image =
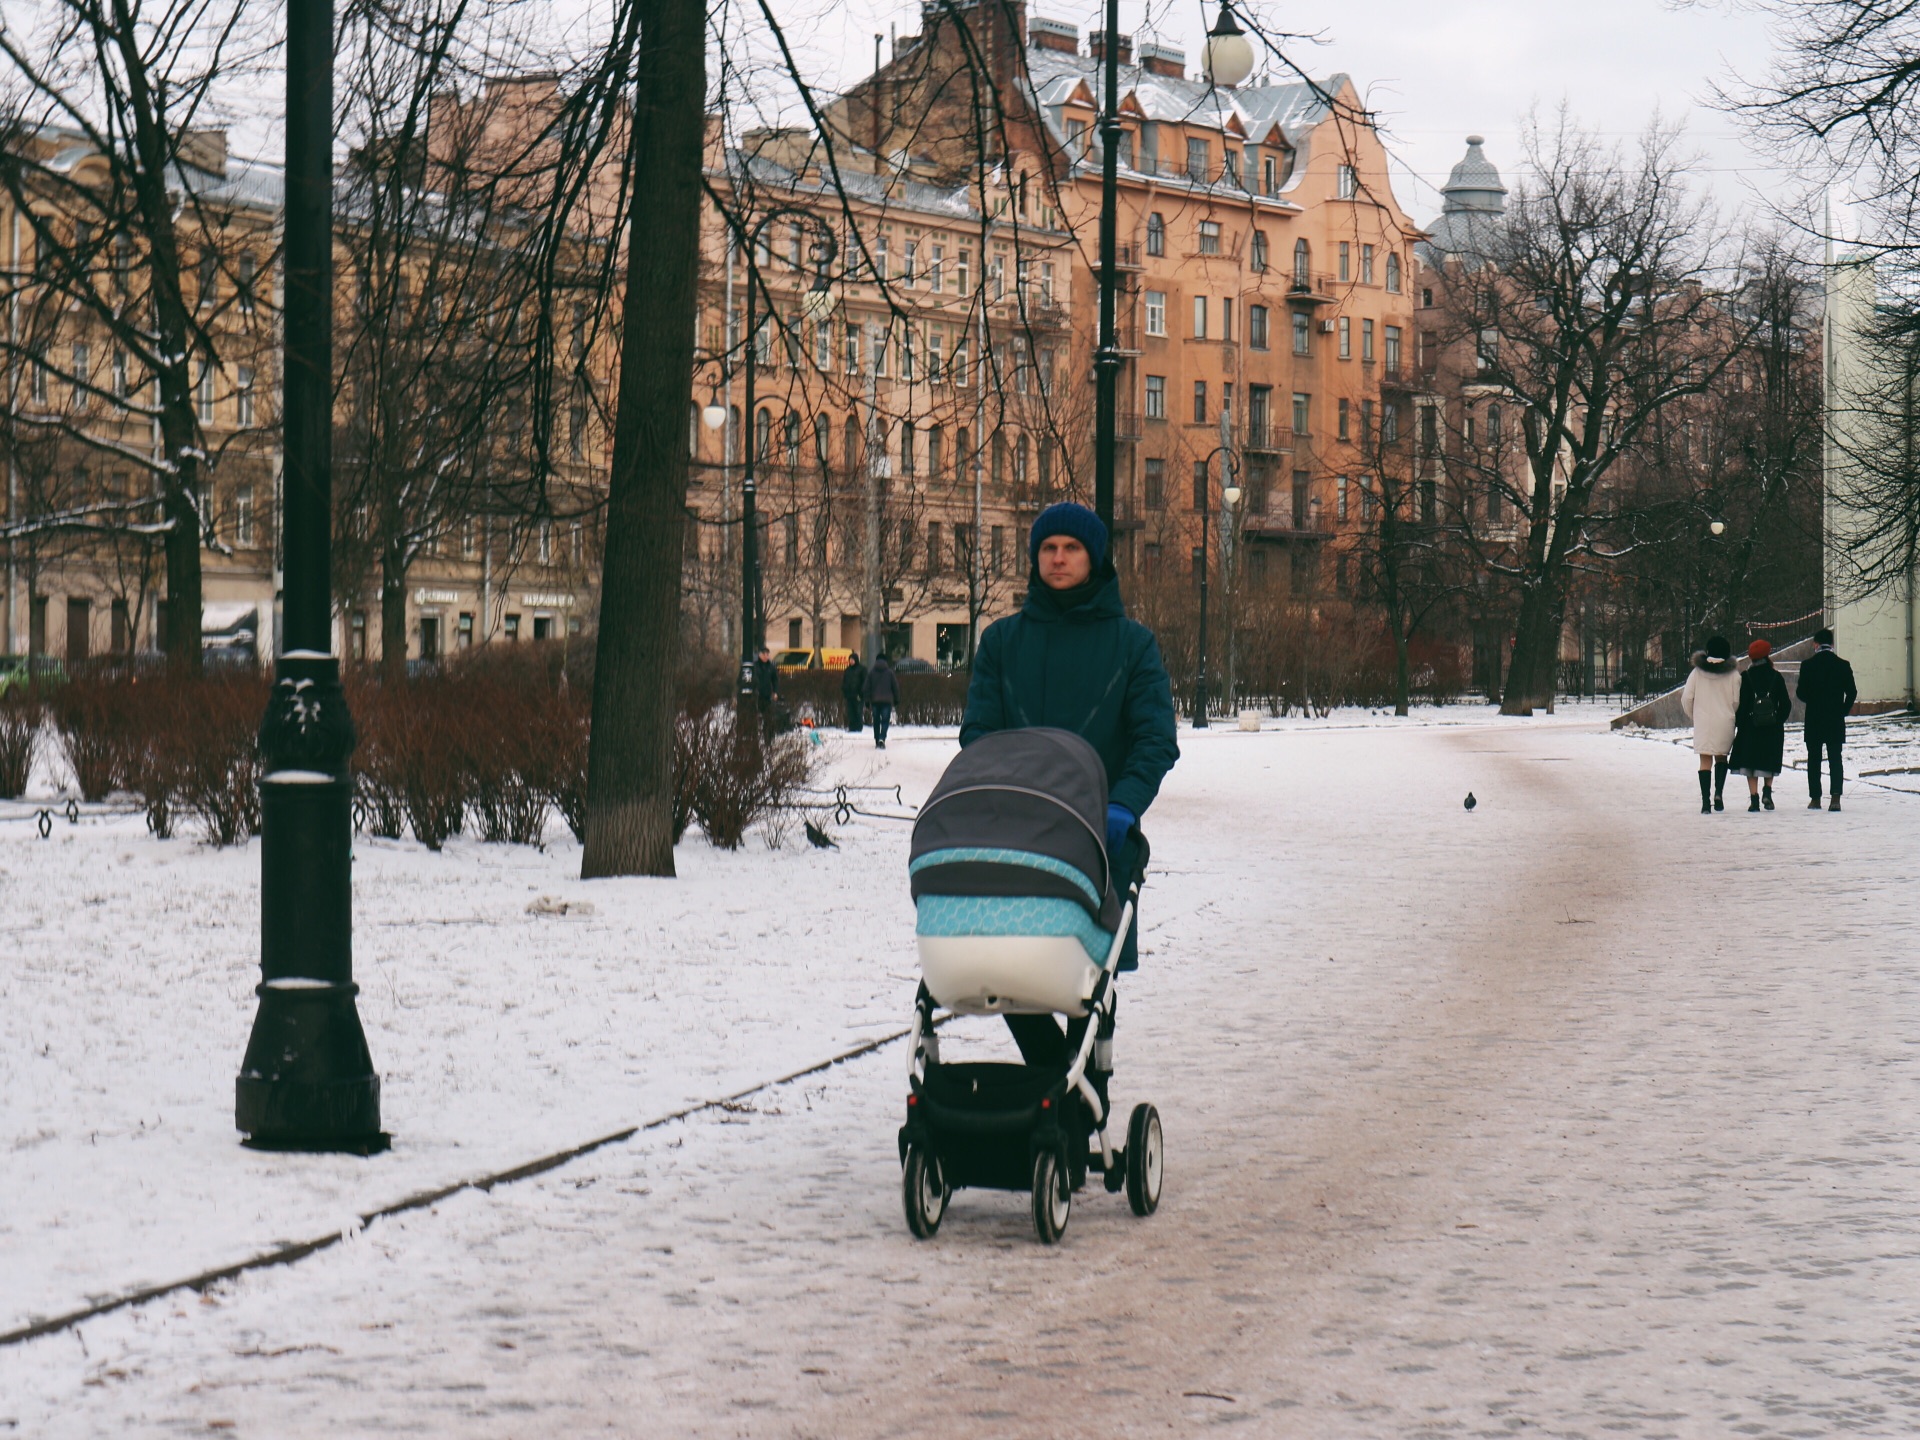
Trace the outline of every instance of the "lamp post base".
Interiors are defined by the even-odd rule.
[[[358,986],[301,980],[276,980],[255,987],[260,1004],[236,1086],[236,1124],[251,1148],[371,1154],[388,1149],[389,1138],[380,1128],[380,1088],[354,1002]]]

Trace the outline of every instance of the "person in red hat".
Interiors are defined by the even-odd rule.
[[[1782,772],[1785,728],[1790,716],[1792,702],[1784,679],[1771,662],[1771,645],[1765,640],[1753,640],[1748,649],[1749,667],[1741,678],[1739,702],[1735,717],[1736,731],[1728,767],[1746,775],[1750,795],[1749,812],[1775,809],[1771,782]]]

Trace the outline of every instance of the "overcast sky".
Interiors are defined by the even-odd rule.
[[[1548,112],[1565,99],[1584,124],[1630,141],[1656,112],[1683,122],[1717,195],[1730,207],[1784,188],[1766,159],[1745,147],[1734,119],[1711,108],[1710,86],[1736,72],[1758,78],[1768,66],[1769,44],[1764,18],[1746,7],[1677,8],[1664,0],[1356,0],[1347,3],[1240,0],[1270,29],[1316,34],[1321,43],[1296,42],[1288,48],[1302,67],[1317,76],[1347,71],[1379,115],[1405,171],[1394,180],[1402,204],[1421,223],[1438,213],[1438,186],[1463,152],[1467,133],[1486,135],[1488,156],[1511,178],[1519,164],[1518,124],[1531,106]],[[853,0],[835,6],[808,32],[810,60],[838,73],[819,77],[829,87],[849,82],[872,67],[872,33],[918,30],[918,5]],[[1151,33],[1186,49],[1190,71],[1198,67],[1202,37],[1218,4],[1191,0],[1152,4],[1121,0],[1122,32]],[[1104,6],[1087,0],[1029,0],[1029,13],[1077,23],[1083,37],[1103,24]]]

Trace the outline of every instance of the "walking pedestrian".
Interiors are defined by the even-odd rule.
[[[778,696],[778,670],[772,661],[770,648],[763,644],[758,650],[753,669],[753,679],[756,707],[763,737],[771,736],[774,729]]]
[[[1809,808],[1819,810],[1822,796],[1822,755],[1824,751],[1830,778],[1830,811],[1840,811],[1844,779],[1842,760],[1846,718],[1859,696],[1850,664],[1834,651],[1834,632],[1822,626],[1813,636],[1818,650],[1802,664],[1795,691],[1805,707],[1804,736],[1808,748]]]
[[[899,701],[900,692],[898,679],[887,656],[883,653],[878,653],[865,681],[865,695],[871,709],[876,748],[885,749],[894,707]]]
[[[847,731],[858,734],[863,728],[865,684],[868,672],[856,651],[842,674],[841,691],[845,707]]]
[[[1791,711],[1791,701],[1784,679],[1771,661],[1771,646],[1766,640],[1754,640],[1748,648],[1749,668],[1740,678],[1739,699],[1735,720],[1736,732],[1728,766],[1746,775],[1750,798],[1749,812],[1775,809],[1771,782],[1782,770],[1785,727]]]
[[[1075,731],[1092,744],[1105,765],[1110,799],[1105,840],[1115,874],[1129,874],[1141,838],[1138,823],[1179,754],[1170,681],[1152,631],[1126,615],[1104,525],[1093,511],[1076,503],[1057,503],[1040,512],[1029,535],[1032,570],[1022,609],[987,628],[975,657],[960,738],[963,746],[994,730],[1051,726]],[[1084,1035],[1084,1019],[1063,1035],[1052,1015],[1005,1016],[1024,1059],[1031,1065],[1060,1063]],[[1121,970],[1137,969],[1137,915],[1118,962]]]
[[[1730,655],[1730,645],[1724,637],[1714,636],[1707,641],[1705,650],[1692,655],[1693,668],[1681,693],[1682,710],[1693,726],[1702,814],[1724,809],[1723,791],[1728,767],[1727,758],[1733,745],[1739,697],[1739,675]]]

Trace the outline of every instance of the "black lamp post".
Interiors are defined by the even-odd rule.
[[[1231,483],[1233,464],[1230,448],[1225,444],[1215,447],[1201,462],[1208,476],[1201,489],[1202,545],[1200,549],[1199,594],[1199,626],[1193,728],[1208,728],[1208,631],[1209,553],[1212,547],[1211,468],[1214,457],[1221,456],[1223,460],[1223,500],[1228,509],[1239,500],[1239,489]]]
[[[1098,344],[1095,357],[1096,391],[1095,438],[1095,511],[1111,536],[1114,532],[1118,374],[1122,362],[1116,335],[1117,259],[1117,166],[1119,145],[1124,133],[1118,110],[1119,0],[1107,0],[1103,57],[1104,73],[1104,104],[1100,124],[1102,147],[1102,195],[1099,228],[1100,275]]]
[[[756,298],[762,278],[757,271],[758,239],[773,220],[784,217],[812,227],[819,237],[810,250],[815,268],[814,281],[802,305],[809,318],[818,324],[831,312],[833,302],[828,285],[829,270],[837,254],[837,243],[830,227],[814,213],[795,206],[781,206],[764,215],[745,237],[748,255],[744,415],[745,451],[742,479],[742,641],[737,708],[744,715],[757,707],[756,656],[765,634],[756,507],[757,490],[756,473],[760,441],[756,404],[757,355],[758,349]]]
[[[261,730],[262,983],[256,988],[259,1004],[236,1088],[236,1125],[253,1147],[369,1154],[386,1148],[388,1138],[380,1129],[379,1087],[355,1004],[351,943],[351,784],[346,766],[356,739],[332,649],[331,550],[332,101],[333,13],[331,0],[289,0],[287,12],[287,89],[284,265],[284,647]]]

